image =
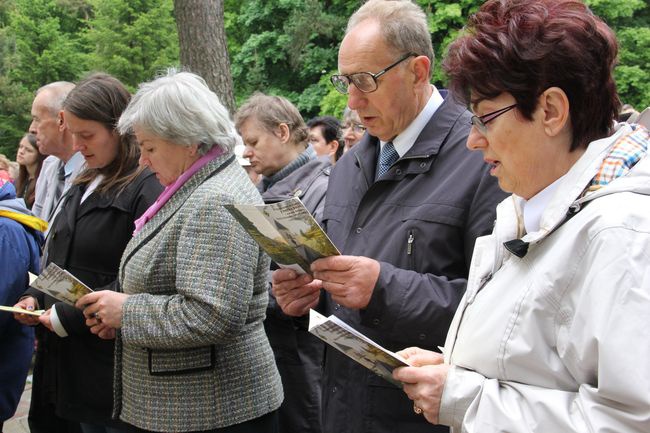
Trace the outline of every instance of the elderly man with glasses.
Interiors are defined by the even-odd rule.
[[[340,92],[348,94],[348,107],[357,111],[367,132],[361,141],[340,159],[331,175],[324,213],[327,233],[344,255],[318,260],[312,265],[313,279],[308,275],[297,276],[288,269],[274,272],[274,293],[286,314],[300,316],[319,304],[326,314],[334,314],[391,351],[411,346],[425,347],[434,350],[443,343],[452,318],[466,286],[472,250],[476,238],[491,231],[497,203],[505,197],[489,174],[487,165],[464,146],[471,126],[471,114],[449,96],[445,99],[430,82],[433,51],[425,13],[412,2],[372,0],[363,5],[350,19],[339,53],[339,73],[331,78],[332,83]],[[329,347],[325,357],[323,389],[323,431],[327,433],[406,432],[414,433],[440,431],[428,424],[401,390]]]

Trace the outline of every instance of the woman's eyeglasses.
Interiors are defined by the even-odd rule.
[[[477,128],[483,135],[487,135],[487,124],[503,114],[511,110],[517,106],[516,102],[515,104],[511,105],[495,111],[486,114],[482,116],[478,116],[474,115],[471,119],[471,124]]]
[[[350,84],[354,84],[358,90],[364,93],[370,93],[375,91],[378,87],[377,79],[400,63],[409,58],[418,55],[414,53],[408,53],[397,61],[375,74],[368,72],[361,72],[350,74],[338,74],[330,76],[330,81],[337,91],[343,94],[347,94]]]

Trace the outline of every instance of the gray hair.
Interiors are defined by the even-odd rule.
[[[346,34],[363,21],[372,20],[379,22],[384,42],[398,53],[404,55],[410,52],[428,57],[431,63],[430,73],[432,73],[435,59],[430,33],[428,27],[427,16],[421,7],[409,0],[369,0],[356,11],[350,18],[347,25]]]
[[[57,81],[45,85],[39,88],[35,93],[35,96],[43,92],[49,92],[49,97],[45,100],[45,105],[53,116],[56,116],[63,108],[63,104],[69,93],[75,86],[75,84],[67,81]]]
[[[227,110],[221,103],[217,95],[210,90],[203,78],[195,74],[187,72],[179,72],[171,67],[165,75],[159,77],[152,81],[140,84],[138,91],[120,117],[117,128],[121,135],[131,133],[135,127],[142,128],[163,139],[178,145],[187,146],[198,144],[198,154],[204,155],[217,144],[226,152],[231,152],[241,139],[236,132]]]
[[[296,146],[305,145],[309,135],[309,131],[298,109],[287,99],[281,96],[267,95],[260,92],[256,92],[241,106],[235,115],[235,122],[237,130],[240,130],[243,123],[250,118],[256,119],[268,132],[273,134],[282,123],[286,124],[290,132],[290,142]]]

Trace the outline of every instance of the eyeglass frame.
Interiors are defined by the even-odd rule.
[[[348,129],[352,129],[355,132],[359,134],[364,134],[367,129],[365,126],[360,123],[354,122],[350,122],[350,124],[346,126],[346,124],[341,125],[341,130],[344,131]]]
[[[515,108],[518,104],[516,103],[511,105],[492,112],[486,114],[481,116],[473,115],[470,120],[470,124],[476,128],[481,134],[486,135],[487,133],[487,124],[502,115],[510,111]]]
[[[350,84],[354,84],[357,89],[363,93],[371,93],[377,90],[379,86],[377,79],[402,62],[407,59],[414,56],[417,58],[418,54],[410,52],[398,60],[382,70],[374,74],[370,72],[358,72],[350,74],[335,74],[330,77],[330,81],[335,89],[342,94],[348,94]],[[354,75],[368,75],[372,78],[374,85],[374,89],[370,90],[361,90],[356,84],[353,79]],[[347,81],[347,86],[343,92],[335,83],[338,79],[339,81],[344,77]]]

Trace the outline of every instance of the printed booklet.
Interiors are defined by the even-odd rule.
[[[350,326],[334,315],[326,317],[315,311],[310,309],[309,332],[383,378],[401,389],[402,384],[392,378],[392,371],[397,367],[410,365],[401,356],[382,347]]]
[[[38,316],[42,315],[44,312],[44,310],[26,310],[21,308],[10,306],[6,306],[0,305],[0,311],[4,311],[12,313],[17,313]]]
[[[279,267],[294,269],[298,274],[311,273],[309,264],[320,258],[341,254],[302,203],[299,198],[296,197],[279,202],[266,205],[245,205],[237,204],[224,206]]]
[[[30,283],[30,286],[44,293],[53,297],[58,300],[74,306],[75,302],[84,295],[93,292],[90,288],[67,271],[61,268],[54,263],[50,263],[42,273],[35,280]]]

